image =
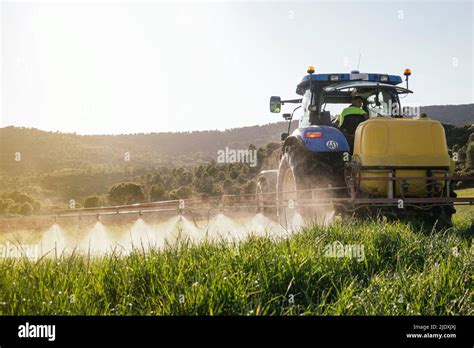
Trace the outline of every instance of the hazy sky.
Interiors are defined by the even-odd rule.
[[[304,75],[308,65],[314,65],[317,72],[347,72],[357,67],[358,56],[362,54],[360,71],[399,74],[408,66],[413,70],[410,86],[415,92],[406,102],[417,105],[474,103],[473,5],[471,1],[450,3],[419,1],[414,3],[392,2],[290,2],[161,3],[109,2],[100,3],[68,3],[60,4],[3,2],[1,6],[2,51],[1,104],[0,126],[14,125],[87,134],[122,133],[224,129],[280,121],[282,116],[268,113],[268,100],[271,95],[294,98],[296,85]]]

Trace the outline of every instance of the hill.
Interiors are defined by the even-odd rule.
[[[457,126],[470,125],[474,124],[474,104],[464,104],[460,105],[439,105],[425,106],[421,108],[421,112],[427,114],[431,118],[440,121],[440,122],[452,124]]]
[[[173,133],[160,133],[117,135],[80,135],[55,132],[47,132],[32,128],[5,127],[0,129],[0,174],[15,175],[21,175],[33,172],[49,172],[57,170],[82,169],[105,169],[110,170],[116,167],[122,168],[126,166],[182,166],[186,167],[208,162],[217,158],[217,151],[228,147],[235,150],[248,148],[250,144],[259,147],[270,142],[278,142],[280,138],[280,133],[286,131],[287,123],[282,122],[265,125],[231,129],[224,131],[204,131]]]
[[[80,135],[68,133],[48,132],[32,128],[5,127],[0,129],[0,175],[28,175],[32,173],[49,173],[53,171],[84,170],[123,170],[124,166],[130,168],[155,166],[190,167],[216,160],[218,150],[223,150],[227,147],[237,150],[246,149],[252,144],[258,148],[271,142],[279,142],[281,133],[287,130],[287,122],[277,122],[264,125],[229,129],[222,131],[202,131],[171,133],[146,133],[118,135]],[[454,125],[445,125],[449,146],[458,145],[462,148],[473,131],[473,127],[465,124],[474,124],[474,104],[466,105],[426,106],[421,109],[432,118]],[[295,120],[293,128],[297,125]]]

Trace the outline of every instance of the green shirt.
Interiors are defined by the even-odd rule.
[[[338,116],[339,127],[341,127],[343,123],[346,116],[349,115],[359,115],[364,116],[368,114],[361,108],[351,105],[343,110],[339,117]]]

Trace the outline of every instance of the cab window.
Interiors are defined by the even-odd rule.
[[[303,98],[302,103],[302,107],[303,111],[299,122],[299,127],[306,127],[310,126],[310,110],[309,112],[308,108],[310,105],[311,95],[311,91],[307,90],[304,95]]]

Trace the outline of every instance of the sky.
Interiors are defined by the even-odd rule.
[[[474,7],[472,1],[439,2],[419,1],[409,3],[380,1],[362,2],[251,2],[135,2],[127,1],[46,3],[38,2],[1,2],[1,24],[0,127],[11,125],[82,134],[113,134],[226,129],[282,121],[281,114],[270,114],[268,106],[269,96],[278,94],[283,98],[295,98],[296,85],[306,73],[307,67],[313,65],[317,73],[348,72],[356,68],[361,55],[359,71],[401,74],[405,68],[412,68],[410,87],[415,93],[404,100],[405,104],[418,106],[440,104],[465,104],[474,102]]]

